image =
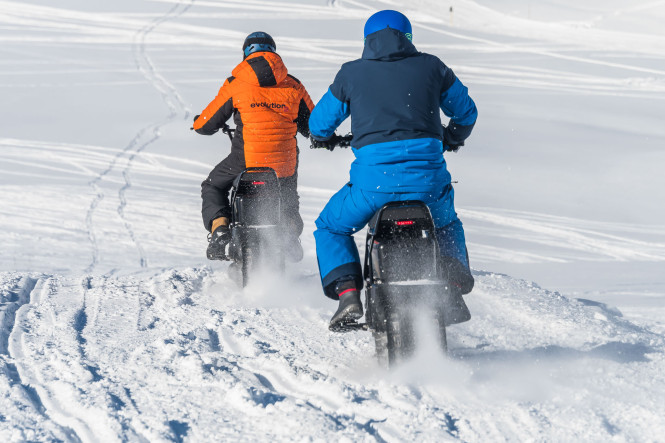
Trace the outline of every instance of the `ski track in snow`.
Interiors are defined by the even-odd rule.
[[[121,173],[125,182],[118,192],[119,204],[117,211],[129,235],[139,254],[139,262],[141,267],[147,267],[147,261],[146,254],[125,214],[125,209],[127,205],[126,192],[132,187],[130,173],[134,160],[140,153],[159,139],[161,128],[177,119],[179,110],[184,113],[183,119],[187,118],[190,114],[176,90],[165,78],[158,74],[145,49],[147,36],[159,25],[184,13],[192,5],[178,2],[163,16],[158,18],[138,31],[134,39],[133,48],[137,68],[142,75],[158,90],[169,110],[169,114],[164,121],[152,124],[140,130],[126,148],[115,157],[126,156],[125,166]],[[99,192],[91,204],[87,219],[93,250],[93,261],[85,271],[91,273],[98,261],[98,249],[93,230],[93,221],[94,211],[104,195]],[[115,158],[109,166],[91,185],[98,190],[98,182],[115,167]]]
[[[274,286],[257,287],[250,293],[235,289],[224,272],[192,268],[118,277],[84,279],[44,276],[34,289],[31,301],[19,309],[8,347],[23,382],[35,387],[54,430],[71,429],[68,438],[140,441],[234,439],[286,439],[296,435],[387,441],[458,439],[468,441],[507,439],[605,439],[619,434],[630,440],[642,434],[640,427],[648,421],[652,436],[664,433],[662,395],[664,337],[623,319],[619,312],[601,304],[572,300],[530,284],[492,273],[477,273],[478,287],[468,300],[475,317],[470,323],[450,328],[451,360],[445,360],[431,347],[391,375],[376,367],[369,333],[354,333],[341,336],[326,334],[327,317],[312,308],[277,307],[270,300]],[[298,298],[308,296],[301,283],[295,283]],[[639,406],[630,401],[640,395]]]
[[[142,75],[158,90],[169,110],[169,113],[165,121],[153,125],[140,131],[134,140],[140,140],[145,132],[154,134],[150,139],[142,143],[129,157],[122,173],[125,183],[118,192],[120,203],[118,207],[118,213],[123,220],[129,234],[139,251],[141,267],[147,267],[147,260],[145,252],[124,213],[127,204],[126,193],[132,185],[130,179],[130,173],[135,159],[150,145],[155,143],[160,138],[160,131],[163,126],[175,121],[181,116],[183,121],[189,117],[190,112],[174,86],[158,73],[146,51],[146,38],[152,31],[164,22],[174,19],[183,14],[190,8],[194,1],[190,0],[188,3],[180,2],[176,3],[164,16],[159,18],[138,32],[134,46],[137,66]]]
[[[375,365],[370,333],[334,335],[326,331],[331,303],[319,310],[311,297],[320,297],[311,237],[303,239],[306,261],[284,280],[270,280],[242,292],[226,275],[226,264],[204,267],[186,265],[200,262],[199,234],[189,227],[199,223],[191,190],[211,167],[205,163],[153,152],[167,125],[189,119],[190,111],[176,86],[207,81],[204,69],[157,68],[148,53],[149,45],[171,48],[193,45],[235,50],[242,31],[193,24],[194,19],[311,19],[337,21],[365,18],[373,8],[399,2],[331,1],[328,8],[299,2],[257,0],[195,1],[158,0],[171,6],[165,13],[92,13],[0,0],[0,23],[18,32],[0,35],[0,41],[52,45],[128,45],[138,72],[160,96],[168,115],[141,128],[124,148],[0,137],[1,174],[62,184],[60,188],[3,186],[3,246],[13,254],[2,258],[2,269],[40,269],[45,272],[0,272],[0,441],[174,441],[332,439],[357,441],[656,440],[665,435],[665,339],[662,332],[624,318],[619,310],[593,300],[573,299],[500,274],[476,271],[477,286],[468,298],[473,321],[449,328],[450,358],[443,358],[425,332],[424,344],[412,361],[389,373]],[[468,207],[459,211],[468,232],[473,263],[567,263],[581,261],[665,262],[665,227],[595,222],[536,213]],[[560,68],[484,62],[460,66],[459,73],[474,82],[549,91],[656,99],[665,99],[664,70],[612,60],[630,44],[647,41],[639,34],[599,57],[587,55],[600,44],[590,39],[581,50],[566,42],[526,37],[528,44],[494,41],[470,31],[446,27],[444,18],[420,14],[414,17],[414,26],[452,39],[429,47],[494,54],[525,54],[598,67],[598,71],[575,74]],[[328,69],[348,60],[349,49],[358,47],[352,39],[300,38],[280,37],[280,53],[312,62],[311,69]],[[66,61],[76,69],[40,71],[56,78],[27,80],[49,54],[39,53],[20,83],[0,73],[0,89],[82,85],[131,85],[137,80],[99,80],[83,82],[67,78],[68,74],[104,72],[79,58]],[[308,230],[332,190],[301,185],[301,208]],[[42,213],[40,223],[26,227],[20,213]],[[643,54],[663,56],[658,45],[638,46]],[[161,232],[175,232],[179,244],[164,244]],[[94,197],[78,196],[81,181],[87,183]],[[86,239],[92,258],[82,258],[81,240]],[[187,72],[190,78],[166,79],[173,72]],[[107,207],[112,193],[118,194],[118,205]],[[42,251],[42,239],[48,238],[53,250]],[[185,228],[173,231],[169,217]],[[83,220],[69,220],[67,213],[78,214]],[[473,11],[497,17],[475,5]],[[126,73],[126,66],[117,66],[115,73]],[[355,238],[362,247],[364,233]]]
[[[23,423],[23,426],[7,430],[0,426],[0,437],[4,436],[6,441],[65,440],[75,442],[80,441],[76,433],[66,426],[60,425],[53,421],[33,381],[27,377],[25,373],[19,370],[11,350],[12,332],[22,307],[32,302],[33,298],[32,294],[42,281],[28,276],[10,275],[8,279],[2,278],[0,289],[0,371],[5,377],[0,377],[0,385],[3,389],[0,398],[0,403],[2,412],[0,422],[14,419],[18,416]]]

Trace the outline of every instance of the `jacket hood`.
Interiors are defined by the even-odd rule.
[[[288,71],[281,58],[278,54],[270,52],[258,52],[251,54],[235,67],[232,73],[233,77],[247,83],[257,86],[265,87],[274,86],[282,82],[288,76]]]
[[[402,32],[391,28],[385,28],[367,36],[361,59],[385,61],[393,61],[408,57],[418,53],[415,47]]]

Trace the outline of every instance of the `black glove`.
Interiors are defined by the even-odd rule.
[[[460,126],[455,126],[451,120],[451,124],[447,127],[442,125],[443,131],[443,142],[446,152],[457,152],[464,145],[464,141],[456,142],[451,141],[450,139],[455,137],[449,132],[450,126],[456,129]]]
[[[193,117],[193,121],[195,122],[200,116],[201,115],[197,115]],[[191,130],[195,129],[192,127],[194,126],[190,127],[190,131]]]
[[[463,141],[456,144],[454,143],[446,143],[446,151],[449,152],[458,152],[459,149],[463,146],[464,146],[464,142]]]
[[[335,138],[335,134],[327,140],[318,140],[311,136],[310,137],[311,144],[310,149],[326,149],[330,151],[334,150],[336,143]]]

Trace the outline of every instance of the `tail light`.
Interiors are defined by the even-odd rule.
[[[398,226],[410,226],[415,224],[415,221],[413,220],[399,220],[394,223]]]

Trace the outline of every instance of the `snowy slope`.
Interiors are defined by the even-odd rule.
[[[326,333],[327,312],[315,309],[272,306],[273,292],[247,297],[238,290],[227,292],[233,283],[207,269],[191,268],[113,278],[71,278],[42,276],[32,291],[30,301],[18,311],[8,350],[18,363],[21,383],[33,386],[48,418],[35,426],[42,437],[65,438],[67,432],[83,440],[176,440],[185,435],[195,441],[222,439],[290,439],[295,436],[327,439],[428,440],[455,439],[478,441],[508,439],[605,440],[617,435],[631,441],[665,434],[663,336],[624,320],[618,312],[596,302],[572,300],[499,274],[478,274],[479,285],[469,303],[475,315],[474,321],[451,329],[452,360],[442,358],[434,345],[427,345],[415,359],[391,375],[376,366],[368,334],[356,333],[338,337]],[[291,301],[303,301],[312,285],[300,280]],[[34,424],[20,421],[26,439]]]
[[[403,8],[402,2],[363,0],[84,2],[0,1],[0,116],[4,122],[0,139],[0,441],[186,441],[235,440],[490,441],[513,440],[596,441],[660,441],[665,433],[665,211],[663,201],[665,152],[665,72],[664,2],[551,1],[413,0],[405,10],[413,20],[416,46],[440,56],[465,82],[479,106],[480,118],[473,136],[459,154],[446,156],[457,185],[457,205],[466,229],[477,285],[468,299],[473,321],[449,328],[450,358],[442,357],[425,328],[420,354],[393,373],[376,366],[370,334],[331,335],[326,327],[334,305],[321,295],[312,238],[313,222],[330,195],[346,181],[351,152],[311,152],[302,138],[300,172],[301,211],[305,220],[304,261],[285,276],[242,291],[226,275],[226,264],[204,261],[205,238],[199,217],[199,182],[229,149],[225,137],[199,137],[188,130],[192,116],[206,105],[240,57],[240,45],[246,34],[259,28],[273,34],[288,68],[305,84],[315,101],[325,92],[340,64],[360,54],[362,23],[376,8]]]

